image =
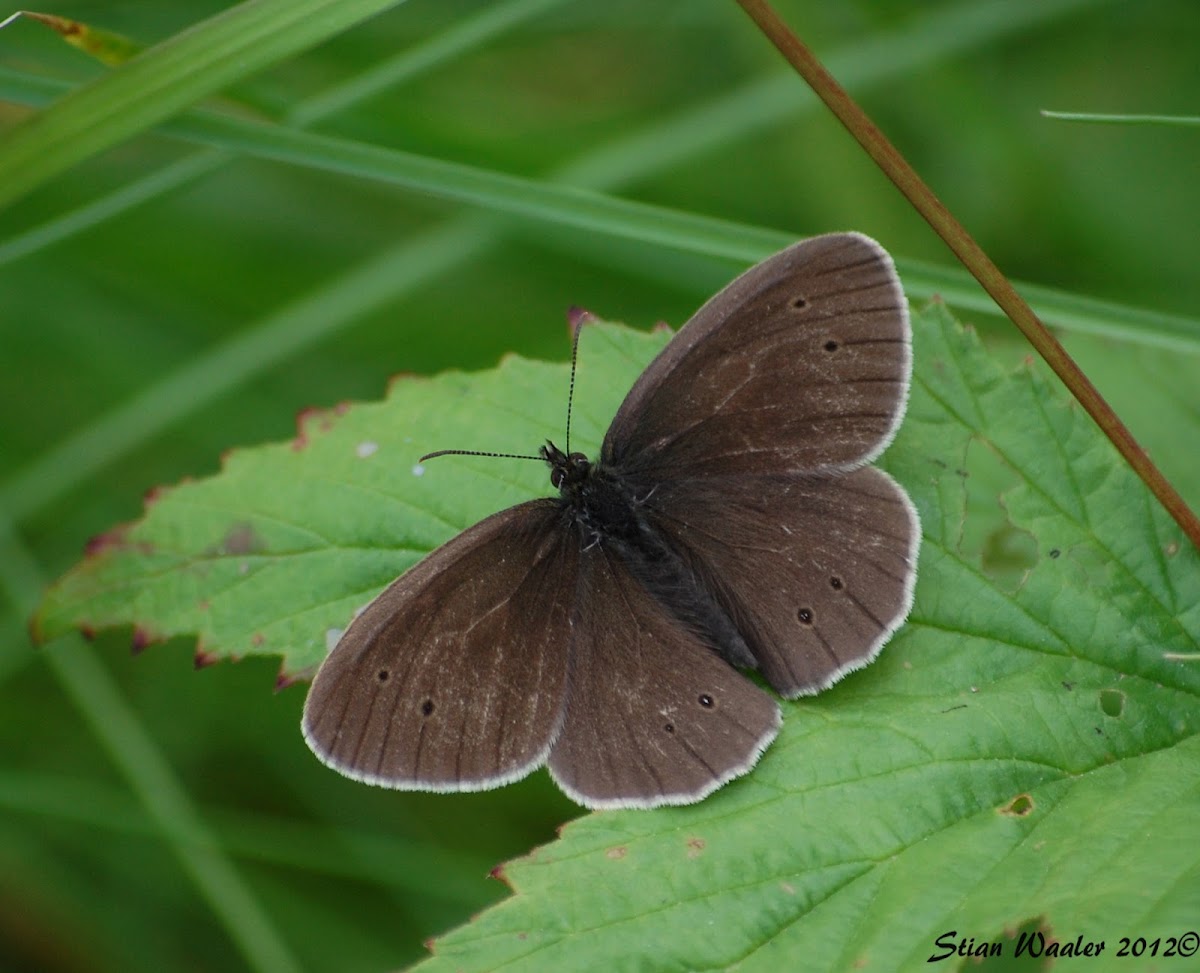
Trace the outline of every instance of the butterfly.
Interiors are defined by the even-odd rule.
[[[780,730],[781,709],[771,694],[739,670],[754,670],[785,699],[816,693],[873,660],[911,608],[920,531],[917,512],[901,485],[869,463],[890,443],[904,415],[912,367],[908,309],[890,256],[860,233],[837,233],[801,241],[749,269],[704,304],[648,366],[622,402],[595,461],[547,443],[540,451],[558,495],[531,500],[494,514],[439,547],[393,582],[353,620],[314,677],[301,724],[308,744],[321,760],[349,778],[396,789],[478,791],[518,780],[544,764],[568,797],[589,808],[647,807],[694,803],[750,769]]]

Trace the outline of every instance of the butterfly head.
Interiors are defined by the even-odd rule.
[[[551,482],[554,487],[565,493],[574,492],[588,477],[591,465],[586,455],[576,452],[568,454],[561,450],[549,440],[539,451],[541,457],[551,468]]]

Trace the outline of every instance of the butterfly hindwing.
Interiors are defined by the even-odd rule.
[[[909,612],[914,584],[920,525],[906,493],[885,473],[870,466],[836,476],[727,478],[665,483],[646,500],[645,511],[652,524],[692,569],[732,619],[767,681],[785,698],[819,692],[850,671],[868,664]]]
[[[708,644],[669,612],[630,573],[624,564],[601,544],[582,552],[580,597],[573,622],[569,700],[563,728],[547,761],[553,777],[570,797],[588,807],[648,807],[696,802],[725,782],[748,771],[779,730],[780,710],[768,694],[727,664]]]
[[[355,618],[317,674],[306,703],[303,725],[310,746],[324,762],[346,775],[373,784],[404,789],[456,791],[489,788],[522,777],[543,763],[560,728],[566,703],[569,623],[577,586],[579,544],[562,523],[561,505],[549,499],[527,502],[491,516],[443,545],[401,576]]]

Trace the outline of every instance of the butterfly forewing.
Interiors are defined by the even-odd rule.
[[[648,807],[695,802],[725,782],[748,771],[779,730],[779,707],[767,694],[723,661],[717,653],[652,597],[619,560],[600,544],[583,552],[580,595],[575,616],[571,651],[570,698],[562,731],[551,752],[548,766],[557,783],[576,801],[590,807]]]
[[[471,790],[493,787],[523,776],[542,764],[560,728],[565,708],[570,615],[576,592],[580,549],[573,532],[563,528],[560,504],[540,499],[495,514],[446,543],[399,578],[355,618],[317,674],[306,704],[303,725],[308,743],[322,760],[346,775],[374,784],[404,789]]]
[[[606,436],[601,461],[624,474],[651,482],[713,475],[806,472],[854,468],[879,454],[891,439],[903,413],[910,372],[910,335],[906,303],[889,255],[873,241],[858,234],[834,234],[801,241],[749,270],[703,306],[641,376],[622,405]]]
[[[912,598],[919,533],[918,519],[906,494],[888,475],[871,466],[837,476],[755,478],[754,484],[727,478],[665,483],[647,499],[646,508],[651,522],[685,559],[733,619],[768,682],[786,698],[820,691],[848,672],[868,664],[908,613]]]

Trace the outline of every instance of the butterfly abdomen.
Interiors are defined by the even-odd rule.
[[[648,520],[643,507],[644,496],[653,490],[630,479],[610,476],[602,464],[591,464],[582,483],[562,491],[562,502],[575,524],[583,552],[600,551],[618,558],[635,578],[675,617],[686,624],[699,638],[733,666],[754,668],[755,660],[733,620],[702,581],[698,572],[674,550]]]

